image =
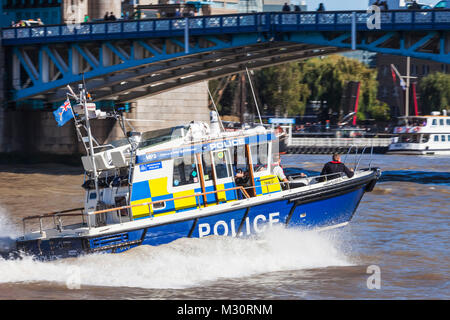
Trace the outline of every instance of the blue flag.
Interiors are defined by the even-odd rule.
[[[73,118],[73,114],[69,99],[67,99],[62,106],[61,106],[56,110],[53,112],[56,122],[57,120],[58,126],[62,126],[68,121]]]

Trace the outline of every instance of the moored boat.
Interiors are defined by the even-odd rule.
[[[450,154],[450,117],[444,109],[442,116],[440,112],[434,112],[430,115],[424,116],[412,116],[399,118],[399,125],[394,128],[394,133],[399,136],[394,138],[392,142],[389,146],[388,153],[393,154],[428,155],[443,155]]]

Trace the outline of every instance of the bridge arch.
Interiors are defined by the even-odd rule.
[[[52,102],[65,99],[65,86],[85,81],[95,100],[115,100],[119,102],[128,102],[189,84],[220,77],[242,71],[246,67],[253,69],[306,58],[350,50],[352,45],[352,18],[354,23],[356,49],[413,57],[446,63],[450,63],[450,10],[382,11],[380,29],[369,29],[367,24],[370,14],[364,11],[352,12],[347,11],[333,12],[264,13],[209,16],[189,18],[87,23],[76,27],[63,25],[22,28],[7,28],[2,30],[2,45],[6,47],[11,58],[8,62],[10,72],[8,85],[12,92],[10,100],[39,99]]]

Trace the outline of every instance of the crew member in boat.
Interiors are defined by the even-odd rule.
[[[281,184],[283,189],[287,189],[289,186],[289,181],[287,178],[281,165],[281,159],[279,154],[275,154],[273,159],[273,163],[272,166],[273,166],[272,171],[278,178],[280,182],[284,182]],[[290,187],[296,187],[303,186],[307,185],[304,183],[300,183],[296,182]],[[308,176],[304,173],[300,173],[300,177],[305,178]]]
[[[346,167],[344,163],[341,162],[341,158],[340,154],[336,153],[334,153],[332,157],[332,161],[329,162],[325,164],[322,170],[320,175],[322,176],[319,180],[320,182],[328,180],[330,180],[338,178],[342,176],[342,173],[345,173],[350,179],[354,174],[353,170]]]
[[[248,171],[245,171],[241,169],[236,169],[235,172],[235,181],[238,186],[247,186],[247,185],[249,178]]]
[[[274,155],[273,168],[273,172],[278,178],[280,182],[288,182],[288,180],[281,165],[281,160],[279,155]]]

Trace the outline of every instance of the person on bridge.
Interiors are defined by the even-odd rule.
[[[345,173],[349,178],[353,177],[354,173],[352,169],[348,169],[341,161],[341,159],[340,154],[336,153],[334,153],[332,157],[332,161],[329,162],[325,164],[322,170],[320,176],[322,177],[318,180],[321,182],[338,178],[342,176],[342,173]]]
[[[419,4],[414,0],[413,0],[412,4],[408,7],[408,9],[413,10],[419,10],[420,8]]]
[[[317,11],[325,11],[325,8],[323,3],[320,3],[318,8]]]
[[[113,21],[117,20],[113,12],[111,12],[110,11],[109,20]]]
[[[291,10],[290,6],[286,3],[288,2],[285,2],[282,8],[282,11],[285,12],[290,12]]]

